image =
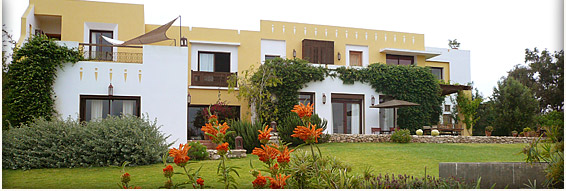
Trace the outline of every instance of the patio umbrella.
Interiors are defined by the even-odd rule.
[[[396,112],[397,108],[402,107],[413,106],[417,106],[421,105],[416,103],[400,100],[394,99],[392,100],[386,101],[377,105],[371,106],[369,107],[372,108],[393,108],[394,110],[394,129],[397,125],[396,124],[397,118],[397,114]]]

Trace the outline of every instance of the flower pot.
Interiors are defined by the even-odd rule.
[[[514,137],[518,137],[518,133],[512,133],[513,138]]]
[[[489,131],[485,131],[486,136],[489,136],[487,137],[491,136],[491,133],[493,132]]]

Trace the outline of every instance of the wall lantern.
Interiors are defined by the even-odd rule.
[[[322,103],[325,104],[326,104],[326,96],[323,92],[322,99]]]
[[[186,37],[182,37],[181,39],[180,37],[180,46],[183,47],[187,47],[188,45],[187,41],[188,43],[188,41]]]
[[[113,87],[111,83],[110,84],[108,87],[108,95],[109,97],[113,96]]]
[[[189,92],[187,96],[187,102],[189,106],[191,102],[191,96]]]
[[[341,60],[341,55],[339,51],[337,56],[338,60]]]
[[[372,94],[371,99],[371,104],[372,106],[375,105],[375,98]]]
[[[296,51],[297,50],[293,49],[293,58],[296,58]]]
[[[272,129],[273,129],[273,132],[277,132],[277,123],[274,121],[273,120],[270,124]]]

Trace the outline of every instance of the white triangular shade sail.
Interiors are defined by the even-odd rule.
[[[113,39],[108,38],[103,36],[104,39],[108,42],[114,45],[138,45],[149,44],[166,40],[170,40],[171,39],[166,36],[167,31],[176,20],[177,18],[174,19],[166,24],[159,27],[147,33],[134,38],[127,41],[121,41]]]

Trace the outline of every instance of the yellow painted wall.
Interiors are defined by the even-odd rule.
[[[431,61],[426,61],[424,65],[424,66],[433,67],[443,68],[443,75],[445,83],[450,81],[450,66],[449,62]]]
[[[260,34],[262,39],[286,40],[287,50],[286,54],[288,58],[292,58],[293,49],[296,50],[298,58],[302,58],[302,39],[308,39],[334,41],[334,65],[346,65],[345,60],[345,55],[346,45],[353,45],[368,46],[369,52],[369,64],[378,62],[385,63],[386,59],[384,54],[379,51],[384,48],[391,48],[415,50],[425,50],[424,43],[424,35],[413,33],[407,33],[387,31],[352,28],[333,26],[286,22],[262,20],[260,22]],[[339,51],[342,55],[342,59],[338,60],[337,55]],[[375,34],[379,37],[375,41]],[[405,42],[403,42],[403,36],[405,36]],[[421,61],[424,63],[424,56]],[[305,36],[305,26],[307,31]],[[385,40],[384,36],[387,36],[387,40]],[[412,40],[414,36],[415,44]],[[338,30],[338,36],[335,35]],[[283,27],[286,30],[283,32]],[[356,37],[356,31],[358,36]]]
[[[61,30],[61,41],[71,41],[84,42],[84,22],[94,22],[118,24],[118,40],[127,40],[145,33],[144,12],[143,5],[132,4],[112,3],[85,1],[61,0],[30,0],[29,5],[35,7],[35,15],[50,15],[62,17]],[[22,18],[22,36],[25,36],[26,28],[24,18]]]

